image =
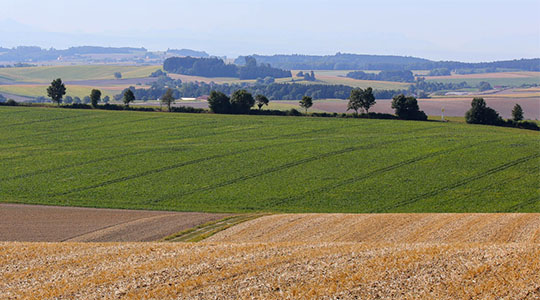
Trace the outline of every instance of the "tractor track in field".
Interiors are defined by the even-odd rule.
[[[498,140],[491,140],[454,148],[442,150],[419,156],[393,164],[392,165],[377,169],[360,176],[353,177],[342,181],[313,190],[291,197],[276,199],[272,199],[263,207],[274,207],[285,203],[303,198],[307,195],[327,192],[336,188],[361,181],[373,177],[371,176],[382,174],[404,166],[410,165],[419,161],[434,157],[469,148],[485,143],[495,142]]]
[[[0,178],[0,181],[7,181],[26,178],[38,175],[45,174],[70,168],[82,166],[95,163],[113,160],[115,159],[127,157],[145,153],[158,153],[168,151],[181,151],[185,149],[185,147],[176,146],[178,147],[172,147],[159,149],[159,148],[150,149],[137,151],[121,154],[105,157],[103,157],[78,163],[64,165],[52,168],[39,170],[36,171],[4,178]]]
[[[5,141],[21,139],[22,138],[41,137],[45,137],[57,134],[68,133],[72,133],[87,130],[94,129],[98,129],[102,128],[106,126],[113,126],[123,124],[128,124],[154,119],[160,119],[157,117],[148,117],[146,118],[137,119],[131,120],[123,121],[108,123],[101,123],[95,126],[89,126],[81,128],[69,129],[62,130],[44,133],[38,133],[31,135],[26,135],[14,137],[11,137],[5,140]],[[102,118],[93,118],[92,120],[98,120]]]
[[[176,195],[173,197],[181,197],[190,195],[201,192],[212,190],[244,181],[291,168],[308,163],[319,160],[343,154],[362,150],[371,149],[375,147],[398,143],[406,140],[401,139],[399,140],[393,140],[370,144],[346,148],[334,151],[323,153],[319,155],[310,157],[287,163],[260,171],[249,175],[240,176],[236,178],[202,188]],[[169,195],[168,197],[159,199],[152,200],[151,202],[154,203],[160,202],[172,198]]]
[[[50,119],[34,120],[25,122],[10,124],[5,125],[3,128],[9,128],[23,125],[27,125],[46,122],[63,120],[70,119],[77,119],[87,117],[92,115],[90,114],[80,114],[82,115],[77,115],[65,117],[51,118]]]
[[[500,211],[501,213],[507,211],[515,211],[523,207],[533,204],[537,202],[540,202],[540,195],[538,195],[533,197],[528,199],[529,200],[524,201],[512,206],[507,209],[503,211],[502,210]]]
[[[179,168],[186,166],[221,158],[246,153],[284,145],[288,145],[294,142],[289,142],[285,143],[282,143],[257,147],[255,147],[233,152],[214,155],[171,165],[149,170],[135,174],[118,178],[93,185],[74,189],[66,191],[67,192],[49,194],[50,197],[63,196],[69,194],[76,193],[101,187],[113,184],[127,181],[138,178],[160,173],[171,170]]]
[[[97,188],[108,185],[126,181],[138,178],[171,170],[207,161],[221,158],[245,153],[285,145],[289,145],[293,143],[305,142],[302,140],[296,140],[298,141],[293,141],[257,147],[250,148],[242,150],[229,153],[225,153],[201,158],[167,166],[127,176],[125,176],[98,184],[79,188],[70,190],[65,192],[49,194],[52,197],[65,195],[80,192]],[[313,131],[304,132],[304,133],[309,133]],[[241,129],[244,130],[250,130],[248,129]],[[230,132],[224,132],[229,134]],[[250,128],[253,129],[258,129],[256,128]]]
[[[401,201],[393,205],[372,211],[374,213],[387,211],[388,209],[392,209],[400,207],[414,203],[420,200],[428,198],[436,195],[459,187],[468,184],[473,181],[481,179],[488,176],[499,172],[528,161],[535,158],[540,157],[540,154],[536,154],[517,159],[503,164],[496,167],[490,169],[482,173],[462,179],[456,182],[451,184],[434,190],[420,195],[407,200]]]

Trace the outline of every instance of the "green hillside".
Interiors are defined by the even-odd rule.
[[[540,153],[538,132],[507,128],[450,123],[326,118],[125,112],[13,107],[0,107],[0,166],[0,202],[11,202],[83,206],[198,211],[253,212],[260,211],[301,212],[496,212],[503,211],[540,212]]]

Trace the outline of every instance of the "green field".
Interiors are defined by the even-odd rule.
[[[160,66],[130,66],[108,65],[78,65],[76,66],[46,66],[34,67],[12,68],[0,68],[0,78],[21,82],[49,83],[56,78],[60,78],[64,81],[84,80],[114,79],[114,72],[121,72],[123,78],[140,78],[147,77],[153,72],[162,67]]]
[[[540,160],[539,133],[527,130],[453,123],[327,118],[126,112],[13,107],[0,107],[0,121],[3,127],[0,133],[0,202],[191,211],[252,212],[496,212],[503,211],[540,212],[539,173]]]
[[[47,89],[49,85],[0,85],[0,92],[3,92],[22,96],[33,97],[37,97],[42,96],[47,97]],[[82,98],[85,96],[90,96],[91,90],[97,88],[102,92],[102,96],[113,96],[120,93],[124,87],[100,87],[94,86],[72,85],[66,85],[66,96],[78,97]]]

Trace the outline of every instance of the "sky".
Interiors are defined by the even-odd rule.
[[[205,51],[212,55],[233,57],[252,54],[302,54],[331,55],[337,52],[363,54],[403,55],[439,60],[455,60],[471,62],[540,57],[540,0],[454,0],[450,1],[424,0],[407,1],[389,0],[367,1],[335,0],[331,1],[321,0],[238,0],[234,1],[204,0],[91,0],[0,0],[0,46],[9,48],[21,45],[61,49],[81,45],[124,47],[144,47],[150,50],[180,49],[185,48]]]

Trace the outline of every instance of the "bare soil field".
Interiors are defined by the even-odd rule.
[[[404,243],[540,243],[540,213],[468,214],[427,214],[404,213],[402,214],[283,214],[266,216],[249,221],[220,232],[204,241],[211,242],[231,242],[235,243],[254,242],[301,242],[305,243],[338,242]]]
[[[538,299],[540,295],[540,247],[536,244],[419,244],[323,243],[310,244],[278,243],[217,244],[199,243],[0,243],[0,299],[110,299],[114,298],[137,299],[523,299]]]
[[[127,242],[146,241],[156,241],[164,237],[195,226],[226,217],[228,214],[188,213],[108,209],[44,206],[32,205],[0,204],[0,241],[56,242],[67,241],[98,242],[123,241]]]
[[[503,118],[511,118],[511,111],[515,104],[520,104],[524,111],[524,117],[527,119],[540,119],[540,99],[537,97],[519,98],[503,97],[505,98],[496,97],[482,96],[485,100],[488,106],[496,110]],[[434,116],[441,115],[441,109],[445,108],[445,116],[458,116],[463,117],[466,111],[470,109],[472,100],[474,96],[466,97],[439,98],[423,99],[418,99],[419,108],[428,114]],[[313,109],[329,112],[333,112],[342,113],[347,112],[347,100],[324,100],[320,101],[314,101]],[[391,106],[391,100],[377,100],[376,104],[369,110],[373,112],[386,113],[395,113]],[[298,101],[280,101],[280,102],[298,105]]]

